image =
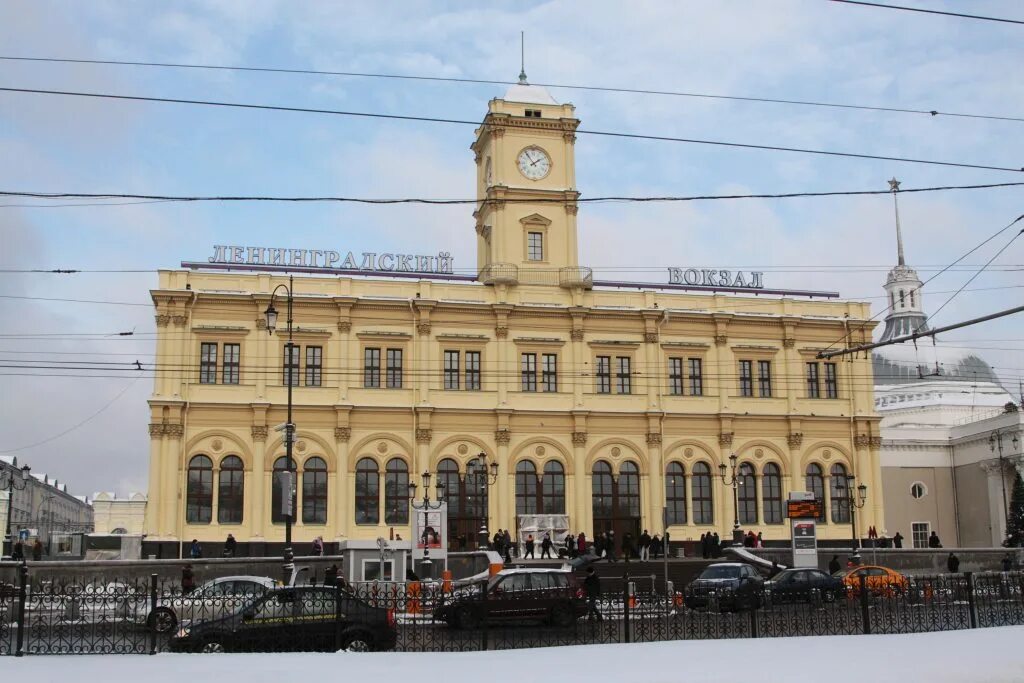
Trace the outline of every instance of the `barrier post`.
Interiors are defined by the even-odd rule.
[[[157,607],[157,588],[158,574],[152,573],[150,577],[149,596],[150,609],[148,614],[155,615]],[[150,654],[153,655],[157,654],[157,644],[156,619],[154,618],[149,626],[149,636]]]

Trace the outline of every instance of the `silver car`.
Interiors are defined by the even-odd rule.
[[[234,612],[244,605],[260,597],[269,590],[281,585],[280,581],[260,576],[227,576],[208,581],[186,594],[159,598],[156,609],[151,611],[149,604],[141,605],[135,614],[135,620],[139,623],[143,623],[161,633],[171,632],[181,620],[192,621],[214,619]]]

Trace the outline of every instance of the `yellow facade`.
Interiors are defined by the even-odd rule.
[[[299,472],[296,541],[370,539],[396,532],[409,539],[409,524],[385,522],[399,496],[384,496],[387,465],[404,466],[413,481],[454,461],[462,473],[480,451],[499,466],[497,481],[488,490],[487,528],[516,530],[517,466],[532,461],[543,500],[544,465],[556,461],[564,472],[564,510],[574,531],[603,532],[610,521],[602,515],[595,530],[593,486],[627,489],[635,466],[639,500],[616,490],[619,513],[641,529],[661,532],[667,467],[672,467],[673,509],[685,509],[686,521],[668,529],[677,542],[714,529],[727,538],[734,521],[732,489],[716,474],[733,452],[755,472],[756,522],[742,524],[772,540],[789,539],[786,519],[767,524],[764,510],[775,497],[762,477],[769,463],[780,470],[780,495],[806,489],[805,472],[814,463],[822,469],[827,496],[830,469],[838,463],[868,486],[867,506],[856,514],[859,528],[882,524],[883,513],[870,361],[859,357],[837,363],[836,398],[809,398],[805,364],[852,329],[852,344],[870,339],[867,303],[678,292],[594,288],[578,260],[573,108],[537,98],[534,86],[514,86],[507,98],[494,100],[473,144],[481,203],[475,214],[480,276],[476,282],[325,276],[295,278],[295,344],[300,347],[294,418],[299,434],[293,455]],[[242,542],[282,543],[285,526],[272,521],[272,467],[285,449],[275,425],[285,422],[284,347],[287,340],[283,311],[273,336],[265,330],[264,314],[275,286],[288,281],[282,274],[165,270],[152,294],[156,310],[158,375],[151,400],[150,500],[146,510],[146,540],[223,540],[229,532]],[[378,469],[378,522],[356,517],[371,495],[357,495],[359,462]],[[189,495],[189,466],[200,455],[210,460],[192,475],[213,489],[208,499]],[[700,395],[693,395],[689,373],[673,378],[673,358],[688,370],[691,359],[700,360]],[[380,388],[367,388],[367,349],[380,349]],[[401,351],[400,388],[388,388],[387,350]],[[818,534],[826,539],[849,539],[850,524],[830,522]],[[310,347],[322,349],[320,386],[308,372]],[[222,481],[243,495],[221,516]],[[237,383],[225,383],[225,352],[231,359],[238,344]],[[310,487],[327,494],[304,509],[304,471]],[[744,396],[741,361],[752,363],[751,396]],[[479,390],[465,370],[469,359],[479,360]],[[760,397],[759,367],[769,368],[768,397]],[[701,462],[716,476],[696,483],[692,475]],[[444,363],[458,358],[458,389]],[[201,363],[209,345],[217,345],[216,361]],[[523,377],[523,366],[533,354],[532,380]],[[611,479],[593,474],[604,467],[614,472]],[[712,521],[695,519],[696,507]]]

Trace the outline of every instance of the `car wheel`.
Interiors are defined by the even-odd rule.
[[[455,615],[455,622],[458,628],[465,629],[472,629],[479,626],[480,618],[475,609],[465,604],[459,608]]]
[[[366,633],[360,632],[345,635],[342,645],[342,649],[347,652],[368,652],[372,650],[372,639]]]
[[[176,615],[171,609],[164,607],[158,607],[155,611],[151,613],[147,621],[149,627],[153,629],[158,633],[167,633],[173,630],[177,623]]]
[[[551,611],[549,618],[550,623],[557,627],[568,627],[574,622],[573,613],[570,607],[566,605],[556,605]]]
[[[227,652],[222,642],[218,638],[213,638],[205,641],[200,648],[200,653],[221,654]]]

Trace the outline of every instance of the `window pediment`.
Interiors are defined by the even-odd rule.
[[[535,213],[520,219],[520,223],[524,225],[538,225],[547,227],[553,224],[551,220],[539,214]]]

